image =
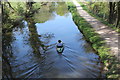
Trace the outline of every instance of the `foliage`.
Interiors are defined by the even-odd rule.
[[[61,16],[66,15],[64,14],[68,13],[67,7],[65,3],[66,2],[59,2],[56,4],[58,4],[56,8],[56,13]]]
[[[48,6],[44,5],[40,7],[42,8],[39,10],[38,11],[38,12],[34,14],[33,18],[36,24],[37,23],[43,23],[47,21],[47,20],[54,19],[54,15],[51,13],[56,9],[52,8],[54,7],[53,3],[47,3]]]
[[[2,6],[3,14],[2,20],[4,21],[3,24],[2,28],[3,26],[3,32],[10,30],[16,25],[20,23],[22,19],[23,20],[26,16],[24,15],[28,13],[27,12],[26,2],[3,2],[2,4],[3,8]],[[36,10],[41,6],[37,6],[41,4],[35,3],[33,6],[31,13],[32,12],[34,11],[32,10]]]
[[[14,11],[13,12],[9,14],[11,19],[18,19],[22,17],[24,17],[24,15],[26,11],[26,7],[25,4],[26,6],[25,2],[10,2],[10,3],[14,9]],[[8,9],[10,9],[9,7]]]
[[[96,33],[95,32],[89,23],[88,23],[79,15],[75,6],[71,3],[66,3],[68,4],[68,8],[71,13],[72,13],[73,17],[73,19],[76,24],[83,34],[87,40],[88,41],[92,43],[92,47],[97,51],[99,55],[101,60],[107,68],[108,69],[110,70],[106,73],[107,77],[111,77],[110,76],[113,78],[118,78],[119,76],[119,74],[118,73],[114,74],[112,73],[114,68],[114,71],[117,71],[118,67],[113,68],[115,67],[112,67],[118,65],[119,64],[113,64],[115,65],[109,64],[109,66],[113,66],[111,67],[106,66],[107,63],[112,62],[112,63],[115,61],[112,61],[113,60],[113,56],[111,55],[109,51],[110,49],[105,45],[105,41]],[[116,61],[118,61],[117,59]],[[111,61],[110,60],[111,58]]]
[[[108,53],[109,54],[109,52],[107,51],[107,48],[104,47],[104,49],[101,47],[106,46],[103,44],[104,41],[99,36],[97,33],[95,33],[95,31],[92,29],[92,27],[90,26],[90,24],[87,23],[83,18],[79,16],[79,14],[77,12],[76,8],[74,6],[69,6],[70,8],[69,10],[72,12],[73,15],[73,19],[78,27],[83,32],[84,35],[87,38],[87,40],[89,40],[93,44],[92,46],[93,46],[93,48],[99,52],[100,55],[101,53],[105,53],[105,54]],[[101,49],[103,49],[102,51]],[[102,56],[101,59],[102,59]],[[104,50],[104,49],[106,49]],[[102,44],[101,44],[102,43]],[[107,52],[106,51],[107,51]]]
[[[41,8],[41,2],[36,2],[38,3],[33,4],[33,8],[34,10],[37,9]]]
[[[98,19],[98,20],[100,20],[103,24],[107,25],[118,32],[120,32],[119,26],[120,26],[120,23],[117,28],[115,26],[116,23],[114,22],[114,24],[109,24],[109,4],[107,2],[93,2],[93,3],[82,3],[80,2],[81,5],[83,9],[86,10],[92,16]],[[115,20],[114,21],[115,21]]]
[[[35,22],[38,23],[43,23],[47,21],[55,18],[55,14],[52,13],[55,12],[59,15],[62,16],[67,14],[68,12],[66,4],[64,2],[60,2],[54,3],[55,2],[50,2],[45,4],[44,2],[45,5],[42,5],[40,9],[39,9],[37,13],[35,13],[33,17]]]

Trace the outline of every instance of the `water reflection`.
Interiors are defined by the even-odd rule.
[[[3,38],[2,36],[2,44],[3,42],[2,47],[3,54],[2,57],[2,66],[4,66],[3,69],[3,73],[2,71],[3,75],[3,78],[12,78],[12,69],[10,63],[10,58],[12,58],[13,53],[12,52],[12,48],[11,44],[14,38],[12,36],[12,31],[10,32],[8,32],[4,34],[2,34]]]
[[[100,70],[101,66],[100,65],[99,56],[95,54],[95,53],[88,44],[83,38],[82,33],[78,30],[77,26],[73,22],[71,13],[68,12],[67,7],[64,2],[59,3],[55,3],[51,2],[53,3],[45,3],[37,12],[32,15],[25,17],[21,24],[13,28],[12,29],[11,31],[4,34],[3,35],[3,50],[4,54],[3,55],[8,59],[4,62],[10,62],[6,65],[10,66],[7,68],[8,67],[4,67],[4,73],[6,68],[10,73],[7,73],[2,76],[10,75],[14,78],[87,78],[96,78],[100,77],[101,72]],[[61,39],[65,44],[65,49],[63,53],[58,55],[55,46],[58,39]]]
[[[32,77],[33,73],[35,72],[41,74],[42,70],[42,69],[45,70],[41,67],[44,67],[44,61],[46,57],[46,52],[49,48],[50,47],[49,42],[51,41],[48,41],[54,37],[54,35],[53,34],[47,33],[46,33],[39,35],[36,29],[36,27],[34,23],[29,20],[25,21],[23,21],[24,23],[24,27],[22,29],[18,28],[13,29],[13,34],[15,38],[15,42],[14,40],[11,44],[12,44],[12,50],[14,54],[14,56],[12,56],[16,58],[13,58],[12,58],[11,62],[13,71],[12,72],[13,76],[17,78],[21,77],[22,78]],[[34,77],[37,76],[37,77],[40,75],[34,75]],[[20,32],[22,31],[23,33]]]
[[[34,14],[33,18],[34,18],[35,23],[43,23],[49,20],[53,20],[55,17],[54,11],[55,12],[59,15],[62,16],[66,15],[64,16],[67,16],[68,12],[67,7],[65,3],[66,2],[59,2],[61,3],[57,2],[59,3],[52,2],[50,3],[46,3],[45,5],[41,6],[41,7],[38,12]]]
[[[85,37],[83,37],[82,33],[80,37],[80,34],[78,34],[77,33],[76,38],[78,42],[84,42],[80,45],[84,46],[84,51],[85,49],[86,53],[92,53],[94,51],[95,53],[95,50],[90,46],[92,46],[91,43],[89,43],[87,42]],[[83,43],[84,43],[84,44],[83,45]]]
[[[30,44],[33,50],[33,53],[36,53],[41,54],[39,49],[41,44],[43,50],[44,50],[44,46],[39,39],[40,34],[39,36],[37,33],[35,23],[33,20],[28,19],[27,21],[28,25],[29,33],[30,31],[29,35],[30,39],[29,37]]]
[[[57,4],[56,11],[57,15],[64,16],[68,16],[67,4],[66,6],[65,2],[57,2]]]
[[[69,12],[69,16],[68,17],[62,16],[62,17],[56,14],[55,14],[56,16],[54,20],[50,20],[46,22],[41,24],[39,23],[36,24],[38,33],[41,34],[48,32],[53,32],[53,33],[55,37],[50,43],[51,44],[55,42],[59,39],[61,39],[65,44],[65,49],[62,55],[57,54],[55,48],[51,49],[52,50],[47,51],[47,56],[45,60],[46,65],[50,65],[48,66],[52,68],[49,69],[49,72],[45,71],[43,73],[43,77],[51,78],[55,77],[56,78],[75,78],[81,78],[100,77],[100,63],[99,58],[92,49],[88,51],[86,50],[84,46],[88,44],[83,38],[82,34],[80,33],[76,25],[73,23],[71,14]],[[79,42],[76,38],[76,37],[77,34],[80,34],[77,37],[81,38]],[[91,46],[86,46],[86,48],[89,48]],[[58,25],[55,25],[56,24]],[[51,25],[53,26],[50,26]]]

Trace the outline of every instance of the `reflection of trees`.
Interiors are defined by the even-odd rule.
[[[11,44],[13,40],[12,35],[12,31],[9,32],[5,33],[2,34],[2,44],[3,42],[2,47],[2,52],[3,50],[2,58],[2,62],[4,67],[3,68],[3,72],[2,70],[3,76],[2,74],[3,78],[12,78],[12,71],[11,66],[9,60],[11,56],[12,58],[12,49]]]
[[[5,78],[13,78],[12,73],[12,69],[9,61],[7,57],[3,55],[2,58],[2,66],[4,66],[2,69],[2,77]]]
[[[41,9],[37,12],[39,13],[35,13],[34,16],[34,21],[37,23],[44,23],[46,21],[54,18],[54,14],[52,13],[54,10],[53,6],[54,8],[54,3],[50,2],[52,3],[48,3],[45,5],[41,6]]]
[[[32,8],[32,4],[33,6],[34,2],[26,2],[26,6],[27,10],[31,10]]]
[[[85,42],[84,45],[83,45],[86,52],[89,53],[93,52],[94,50],[89,43]]]
[[[7,3],[2,4],[2,8],[3,14],[2,19],[3,17],[3,24],[5,24],[5,26],[3,26],[3,30],[5,30],[9,28],[11,28],[17,24],[19,24],[19,22],[22,22],[20,21],[27,17],[31,17],[30,16],[34,18],[34,22],[37,23],[43,23],[51,19],[54,19],[55,15],[55,14],[52,13],[56,11],[57,14],[61,16],[66,15],[64,14],[68,13],[67,7],[65,3],[66,2],[60,2],[54,3],[56,2],[50,2],[42,3],[42,2],[38,4],[39,3],[31,2],[21,3],[18,5],[18,4],[19,3],[9,3],[5,2]],[[40,7],[35,7],[34,5],[38,6]],[[18,6],[17,6],[15,5],[17,4]],[[56,5],[57,3],[57,7]],[[40,5],[42,6],[39,6]]]
[[[28,36],[30,36],[29,40],[32,48],[33,48],[33,53],[37,53],[42,54],[39,52],[46,51],[48,46],[45,44],[48,44],[50,39],[53,37],[52,34],[48,34],[38,35],[36,27],[33,19],[28,19],[28,24],[30,35]]]
[[[85,37],[81,35],[83,37],[79,37],[79,35],[76,37],[78,38],[78,42],[82,42],[82,46],[83,46],[86,52],[86,53],[90,53],[94,51],[95,50],[91,47],[92,45],[88,42],[86,42],[86,38]],[[85,41],[85,42],[84,43],[84,41]]]
[[[46,3],[46,4],[41,6],[41,7],[37,13],[35,13],[33,17],[35,22],[38,23],[43,23],[51,19],[54,19],[55,15],[52,13],[56,11],[57,14],[61,16],[63,16],[67,13],[68,13],[67,7],[65,3],[66,2],[59,2],[55,3],[57,4],[56,6],[54,2],[48,2],[50,3]]]
[[[4,67],[3,68],[2,73],[3,73],[2,77],[5,78],[12,78],[12,70],[10,62],[10,58],[14,56],[11,55],[13,55],[12,50],[12,45],[11,45],[14,39],[12,36],[12,31],[15,27],[21,23],[21,19],[19,20],[15,19],[11,19],[10,14],[11,16],[11,12],[13,15],[13,10],[15,9],[12,8],[10,3],[8,3],[4,2],[6,3],[2,4],[2,14],[3,12],[2,21],[3,19],[2,28],[2,52],[3,50],[2,58],[2,62]],[[9,4],[9,6],[7,5]]]
[[[64,16],[67,12],[68,14],[67,4],[66,6],[65,2],[59,2],[56,4],[58,4],[56,8],[56,13],[61,16]]]
[[[33,53],[40,53],[39,49],[41,42],[39,40],[39,34],[38,36],[35,24],[32,19],[28,19],[27,22],[28,20],[28,24],[30,35],[29,34],[30,38],[29,39],[31,47],[33,48]]]
[[[28,21],[28,26],[30,34],[29,37],[30,37],[29,40],[31,46],[33,50],[33,53],[36,53],[41,54],[42,51],[47,51],[49,47],[49,46],[53,46],[52,45],[48,45],[48,42],[49,44],[51,38],[53,38],[53,34],[49,33],[38,35],[37,30],[35,24],[36,23],[42,23],[50,19],[53,19],[55,15],[53,13],[55,10],[55,3],[46,3],[46,5],[42,5],[41,9],[38,12],[38,14],[35,10],[36,13],[30,13],[33,11],[29,11],[25,14],[28,16],[25,16],[27,23]],[[12,15],[11,8],[10,10],[8,6],[6,5],[8,4],[4,4],[2,8],[2,10],[4,14],[3,17],[2,15],[4,21],[3,28],[2,41],[3,45],[2,43],[3,58],[2,59],[4,68],[3,66],[3,78],[12,78],[12,70],[10,62],[10,57],[12,57],[12,47],[11,43],[13,42],[12,32],[13,28],[17,27],[15,26],[21,23],[23,18],[19,20],[15,20],[19,18],[14,18],[16,19],[12,18],[16,16],[13,16],[11,19],[10,15]],[[62,15],[64,15],[66,11],[63,11],[63,10],[60,5],[64,5],[62,3],[60,4],[58,4],[59,9],[58,7],[57,10],[57,14]],[[33,10],[30,8],[32,8],[32,4],[31,3],[27,3],[27,6],[25,7],[29,7],[29,10]],[[22,30],[23,26],[23,24],[20,24],[22,25],[18,27]],[[12,13],[15,14],[15,12]],[[19,10],[20,11],[22,8]],[[31,15],[28,15],[29,14]]]

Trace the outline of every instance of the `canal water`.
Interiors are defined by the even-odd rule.
[[[4,53],[12,53],[5,56],[11,55],[10,56],[9,60],[11,68],[11,73],[14,78],[99,78],[101,75],[101,67],[99,57],[92,48],[89,43],[87,43],[83,35],[73,21],[71,13],[67,10],[67,6],[65,4],[58,3],[53,5],[53,7],[45,6],[41,7],[41,9],[31,17],[28,18],[23,20],[20,25],[16,26],[12,31],[8,33],[4,33],[4,37],[7,37],[5,47],[8,47],[7,43],[9,43],[9,49],[4,50],[4,47],[3,49]],[[65,48],[62,54],[58,54],[56,50],[56,44],[58,40],[62,40],[64,44]]]

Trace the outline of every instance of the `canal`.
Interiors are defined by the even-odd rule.
[[[69,12],[65,3],[49,3],[47,6],[45,5],[41,7],[42,8],[31,17],[26,18],[22,20],[21,24],[13,28],[10,32],[4,33],[3,34],[4,41],[3,48],[3,52],[5,56],[9,56],[8,62],[10,63],[10,68],[4,67],[4,70],[8,69],[10,71],[9,72],[5,74],[12,74],[13,78],[97,78],[101,77],[101,66],[100,62],[99,57],[96,53],[92,48],[90,44],[86,41],[83,35],[73,21],[71,13]],[[62,40],[64,44],[65,48],[62,54],[58,54],[56,50],[56,44],[58,40]]]

